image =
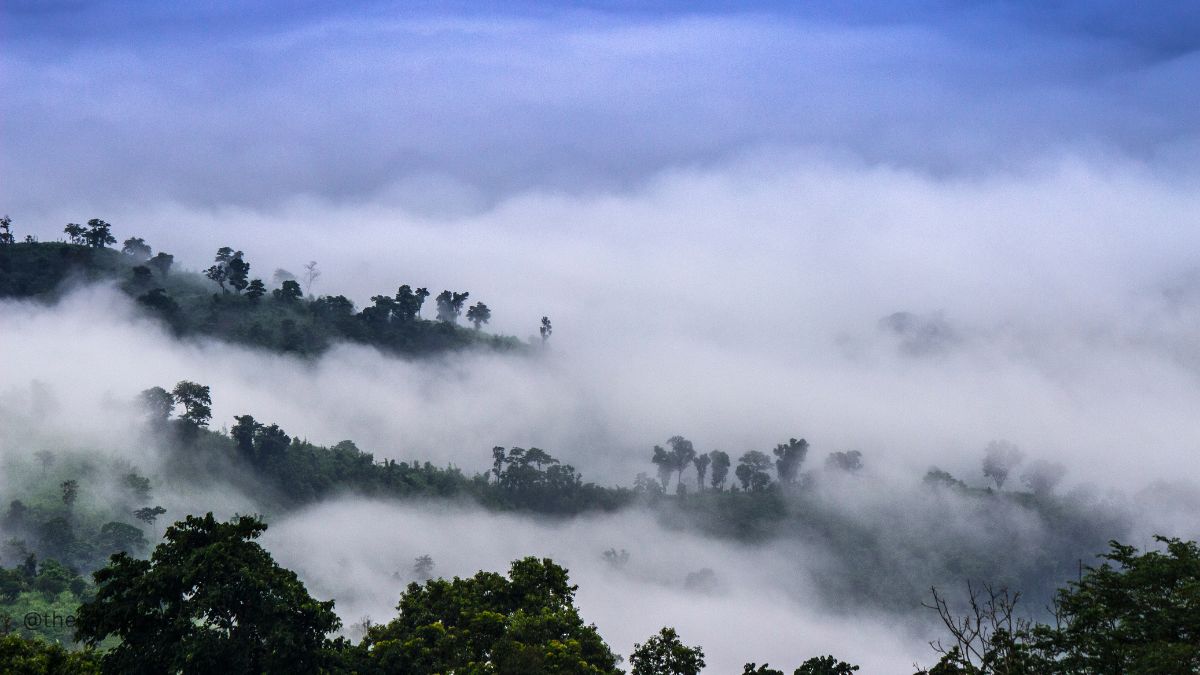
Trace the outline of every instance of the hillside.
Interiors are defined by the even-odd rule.
[[[422,310],[429,291],[404,285],[395,292],[372,297],[373,304],[360,310],[344,295],[305,297],[297,280],[278,274],[274,288],[250,274],[251,266],[240,251],[220,248],[213,265],[204,274],[175,268],[171,254],[151,254],[151,248],[138,238],[127,239],[122,252],[108,247],[101,237],[87,244],[86,232],[73,237],[78,241],[45,243],[30,241],[0,245],[0,298],[17,298],[53,302],[65,291],[84,283],[109,283],[134,299],[150,315],[161,319],[178,337],[206,336],[276,351],[310,356],[320,354],[339,340],[368,345],[396,354],[417,355],[474,347],[519,351],[527,347],[516,338],[485,333],[481,328],[490,320],[490,310],[482,302],[465,309],[466,319],[476,325],[473,329],[458,325],[469,293],[444,291],[428,304],[435,305],[437,320],[423,319]]]

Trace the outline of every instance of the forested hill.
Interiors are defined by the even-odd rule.
[[[409,355],[427,354],[475,346],[505,350],[522,350],[527,346],[516,338],[490,334],[481,329],[491,320],[491,310],[481,301],[467,307],[469,292],[444,291],[425,302],[431,294],[426,288],[401,285],[397,290],[372,297],[372,304],[360,310],[344,295],[305,297],[305,288],[319,273],[314,264],[302,273],[303,280],[284,270],[277,270],[264,282],[242,252],[226,246],[217,249],[212,266],[200,273],[177,269],[172,254],[154,251],[141,237],[127,238],[119,251],[110,224],[94,219],[86,225],[69,224],[65,229],[68,242],[39,243],[31,237],[19,242],[11,232],[11,220],[0,220],[0,298],[29,298],[52,301],[76,283],[109,282],[134,299],[151,315],[160,318],[178,336],[204,335],[278,351],[307,355],[317,355],[339,340],[370,345],[387,351]],[[549,336],[549,319],[543,319],[542,338]],[[461,317],[473,326],[458,325]]]

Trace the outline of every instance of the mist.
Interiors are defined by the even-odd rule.
[[[748,5],[736,13],[707,3],[428,4],[268,3],[255,10],[187,3],[7,3],[1,10],[0,201],[19,239],[61,240],[63,225],[97,217],[175,257],[176,269],[205,270],[221,245],[244,251],[254,278],[319,263],[311,295],[345,295],[361,307],[404,284],[468,292],[493,310],[487,330],[529,341],[527,354],[476,350],[408,358],[347,342],[309,359],[196,337],[178,338],[113,285],[72,282],[51,302],[0,299],[0,504],[19,496],[37,449],[104,468],[86,499],[103,501],[126,466],[148,475],[172,520],[189,513],[263,513],[271,525],[263,544],[321,599],[332,598],[350,636],[361,618],[389,621],[416,555],[431,554],[439,576],[501,570],[523,555],[550,556],[570,570],[582,613],[622,655],[665,624],[705,649],[710,672],[733,672],[751,660],[789,669],[810,655],[833,653],[880,673],[930,663],[935,618],[917,602],[929,586],[962,590],[949,552],[992,558],[1039,601],[1095,548],[1036,569],[1020,567],[1023,553],[1055,551],[1056,526],[1025,507],[970,501],[921,483],[934,466],[982,489],[985,451],[995,441],[1019,448],[1027,463],[1066,469],[1054,493],[1081,546],[1115,537],[1145,548],[1156,534],[1196,538],[1200,495],[1200,243],[1198,11],[1179,1],[1134,16],[1118,3],[972,3]],[[247,413],[321,446],[349,439],[376,458],[487,471],[493,446],[543,448],[601,486],[632,486],[638,473],[654,474],[650,449],[676,434],[734,457],[800,437],[812,444],[804,469],[814,481],[804,504],[871,535],[895,555],[857,577],[833,540],[799,530],[754,544],[718,537],[644,506],[560,520],[489,511],[474,503],[370,500],[350,494],[289,512],[242,484],[169,480],[170,449],[144,430],[137,392],[183,379],[212,387],[214,430]],[[864,469],[847,477],[822,467],[829,452],[861,451]],[[685,588],[686,574],[709,568],[717,581],[708,591]],[[617,569],[601,557],[608,548],[629,550],[630,563]],[[554,321],[549,341],[537,336],[543,315]]]

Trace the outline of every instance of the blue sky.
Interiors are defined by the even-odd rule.
[[[1200,10],[1191,2],[1163,2],[1138,12],[1119,2],[1065,3],[751,3],[731,12],[721,3],[366,3],[290,2],[286,3],[10,2],[3,7],[3,145],[0,149],[0,200],[9,211],[34,216],[65,202],[102,209],[108,200],[266,207],[299,194],[363,203],[397,180],[447,184],[456,201],[478,209],[528,190],[625,190],[670,167],[708,165],[765,149],[837,155],[944,176],[1009,171],[1068,155],[1136,161],[1166,171],[1194,170],[1200,115]]]

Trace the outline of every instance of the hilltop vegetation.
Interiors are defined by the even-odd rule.
[[[162,320],[178,336],[207,336],[282,352],[304,355],[317,355],[339,341],[367,344],[392,353],[418,355],[477,346],[503,350],[523,350],[524,344],[514,338],[489,334],[481,330],[492,318],[490,307],[480,301],[468,307],[469,292],[445,290],[433,297],[433,319],[421,315],[430,290],[403,284],[393,293],[372,296],[372,304],[360,310],[344,295],[306,296],[300,279],[285,270],[277,270],[268,282],[252,274],[252,265],[241,252],[225,246],[216,251],[213,265],[201,273],[180,270],[169,253],[156,252],[138,236],[126,239],[119,251],[109,246],[117,242],[108,223],[94,218],[86,225],[69,224],[64,230],[70,241],[42,243],[29,238],[19,243],[10,232],[11,221],[6,219],[0,234],[0,297],[53,300],[65,289],[84,282],[108,282],[131,297],[149,314]],[[302,274],[309,289],[321,271],[311,262]],[[548,337],[549,319],[543,319],[542,336]],[[461,317],[473,325],[471,329],[458,325]]]

